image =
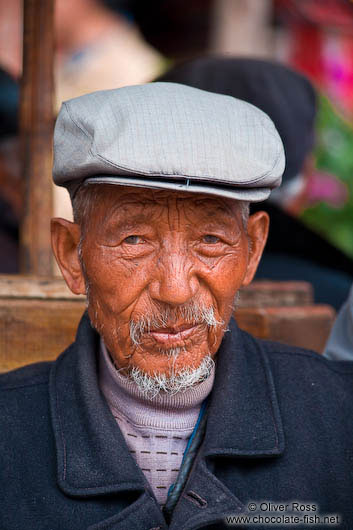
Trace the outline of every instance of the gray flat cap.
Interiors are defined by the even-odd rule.
[[[212,93],[174,83],[152,83],[91,93],[65,102],[62,106],[57,119],[54,137],[54,158],[53,177],[56,184],[66,187],[72,197],[82,183],[103,183],[204,193],[249,201],[261,201],[268,197],[271,190],[280,184],[285,164],[284,152],[281,140],[270,118],[256,107],[232,97]]]

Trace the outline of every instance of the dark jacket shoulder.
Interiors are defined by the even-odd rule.
[[[50,369],[53,363],[54,362],[40,362],[38,363],[30,364],[11,371],[0,374],[0,392],[3,391],[10,390],[18,388],[44,384],[48,383]]]

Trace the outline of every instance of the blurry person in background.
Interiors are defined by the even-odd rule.
[[[315,140],[316,94],[312,84],[305,77],[282,64],[266,60],[228,57],[204,57],[186,62],[173,68],[163,75],[158,80],[185,84],[213,92],[230,95],[248,102],[258,107],[270,116],[279,132],[283,142],[286,156],[286,167],[283,177],[283,183],[270,200],[266,201],[261,207],[269,213],[272,221],[267,245],[257,272],[257,279],[263,278],[275,280],[298,280],[307,281],[313,284],[315,303],[327,303],[338,309],[347,297],[352,280],[353,263],[350,259],[320,236],[305,226],[296,216],[310,198],[314,169],[312,151]],[[332,190],[337,195],[345,195],[344,185],[331,178]],[[256,211],[256,204],[251,211]]]
[[[133,21],[126,16],[113,10],[106,6],[103,0],[57,0],[55,10],[55,27],[57,43],[56,55],[57,63],[56,67],[57,111],[63,101],[93,91],[143,83],[149,81],[165,69],[165,59],[145,41]]]
[[[353,360],[353,285],[352,287],[349,296],[340,310],[338,314],[332,329],[323,354],[326,358],[337,361],[349,361]]]

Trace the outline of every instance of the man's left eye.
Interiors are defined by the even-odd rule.
[[[129,236],[123,240],[123,243],[126,243],[130,245],[136,245],[142,242],[142,237],[137,235],[133,235]]]
[[[220,238],[216,236],[208,234],[204,236],[203,237],[203,242],[207,243],[208,244],[214,244],[219,242],[220,240]]]

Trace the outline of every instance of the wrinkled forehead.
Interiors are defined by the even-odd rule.
[[[97,193],[95,195],[95,210],[103,211],[105,215],[112,215],[126,218],[133,215],[134,217],[139,215],[143,216],[156,214],[166,210],[183,211],[194,217],[201,216],[227,218],[232,221],[238,219],[240,207],[239,201],[223,197],[214,196],[202,193],[194,193],[165,190],[157,190],[146,188],[131,187],[101,184],[97,185],[88,185],[88,187],[95,186]]]

